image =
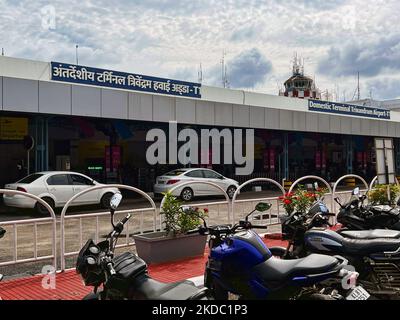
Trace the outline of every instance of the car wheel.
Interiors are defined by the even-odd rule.
[[[110,201],[114,194],[110,192],[108,192],[104,194],[101,199],[100,203],[102,208],[105,209],[109,209],[110,207]]]
[[[191,201],[193,198],[193,190],[190,188],[184,188],[181,193],[180,198],[181,196],[182,200],[187,201]]]
[[[36,212],[43,216],[43,215],[47,215],[50,214],[45,206],[38,202],[37,202],[35,206],[35,208]],[[48,197],[41,198],[53,209],[53,212],[55,208],[55,204],[53,200],[54,199],[52,199]]]
[[[237,189],[235,186],[229,186],[227,190],[228,197],[231,199],[232,199]]]

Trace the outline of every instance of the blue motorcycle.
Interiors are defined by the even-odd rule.
[[[215,299],[224,300],[229,298],[244,299],[267,299],[278,300],[297,299],[338,300],[342,299],[355,300],[364,300],[368,298],[368,293],[360,287],[356,287],[355,283],[358,276],[357,272],[351,271],[351,267],[344,257],[313,254],[304,258],[288,260],[280,259],[273,256],[258,234],[251,229],[264,229],[268,226],[252,225],[248,218],[254,211],[263,212],[271,208],[271,204],[265,203],[259,203],[254,210],[247,215],[244,220],[233,226],[228,225],[208,226],[203,218],[203,225],[199,229],[188,232],[191,233],[197,232],[209,235],[209,244],[210,252],[205,271],[205,286],[210,289]]]

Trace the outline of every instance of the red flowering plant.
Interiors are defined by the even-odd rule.
[[[307,191],[302,185],[298,185],[300,186],[293,192],[288,192],[283,196],[279,197],[285,210],[289,215],[296,211],[303,214],[307,212],[316,199],[321,197],[325,194],[327,190],[323,188],[319,188],[312,192]]]
[[[281,201],[285,210],[288,214],[291,214],[294,210],[295,209],[294,194],[293,192],[286,192],[284,196],[280,196],[279,198]]]

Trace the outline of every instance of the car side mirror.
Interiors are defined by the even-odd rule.
[[[264,212],[268,210],[272,207],[272,204],[270,203],[261,202],[256,205],[255,210],[256,210],[260,212]]]
[[[117,209],[121,202],[123,197],[121,193],[115,193],[110,200],[110,209],[114,211]]]
[[[5,235],[6,231],[6,230],[0,227],[0,238],[1,238]]]

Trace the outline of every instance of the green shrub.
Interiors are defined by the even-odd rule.
[[[387,186],[389,185],[384,185],[380,184],[381,185],[376,185],[373,189],[368,192],[368,198],[371,203],[375,205],[394,205],[396,202],[396,200],[400,194],[400,186],[396,184],[389,184],[390,190],[390,200],[389,202],[387,191]]]
[[[188,207],[184,209],[182,206],[183,202],[169,192],[168,192],[164,194],[165,196],[165,200],[160,213],[164,215],[165,221],[164,220],[166,235],[169,236],[176,236],[180,234],[184,234],[188,231],[197,228],[202,222],[200,217],[206,217],[208,213],[208,209],[204,209],[194,208]]]

